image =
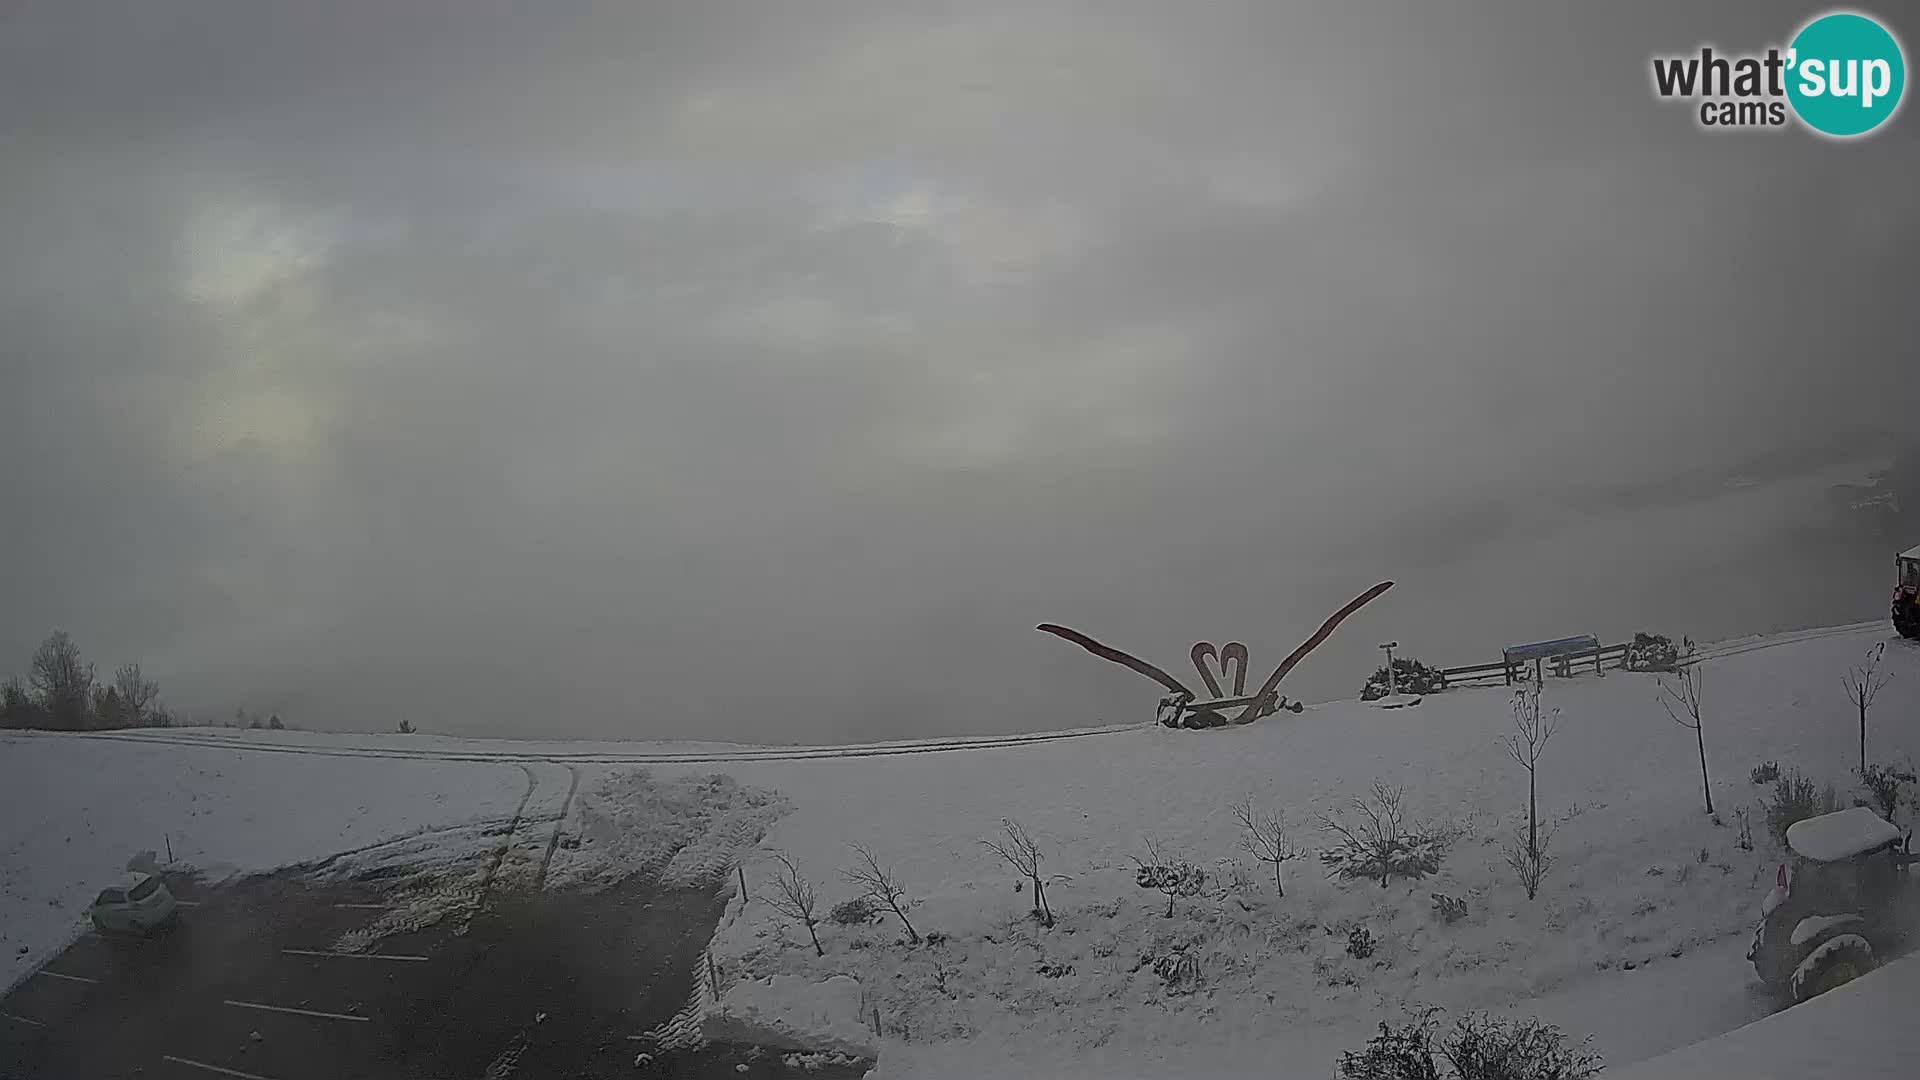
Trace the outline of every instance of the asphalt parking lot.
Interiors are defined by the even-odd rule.
[[[360,1080],[501,1080],[508,1078],[860,1076],[862,1066],[804,1071],[784,1065],[781,1053],[728,1045],[667,1054],[638,1069],[635,1054],[651,1047],[641,1034],[669,1020],[686,1003],[722,903],[710,894],[634,883],[594,894],[535,892],[492,897],[470,921],[387,937],[366,954],[334,951],[341,934],[367,925],[389,905],[376,883],[320,884],[288,874],[253,878],[209,890],[190,878],[170,875],[168,884],[184,905],[176,926],[147,940],[84,936],[0,1001],[0,1078],[7,1080]]]

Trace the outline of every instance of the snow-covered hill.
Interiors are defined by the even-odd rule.
[[[905,883],[915,929],[941,942],[909,948],[895,922],[823,927],[820,959],[759,900],[736,906],[714,947],[724,979],[852,974],[883,1019],[889,1075],[1126,1075],[1129,1071],[1231,1076],[1286,1060],[1315,1075],[1406,1002],[1496,1009],[1516,1005],[1586,1035],[1617,1065],[1716,1034],[1766,1013],[1741,955],[1761,891],[1776,861],[1747,771],[1769,759],[1850,793],[1856,731],[1839,675],[1889,633],[1872,624],[1718,644],[1704,666],[1705,732],[1718,820],[1705,815],[1692,734],[1669,721],[1650,676],[1618,672],[1548,681],[1545,701],[1561,722],[1541,764],[1541,813],[1556,824],[1553,867],[1536,901],[1525,899],[1500,851],[1524,818],[1525,778],[1497,742],[1512,726],[1505,689],[1457,690],[1397,711],[1338,701],[1237,729],[1182,733],[1145,725],[1014,744],[961,740],[850,751],[693,744],[546,743],[268,732],[0,737],[0,912],[7,983],[72,932],[84,901],[134,854],[172,842],[176,858],[201,865],[264,869],[419,831],[507,817],[528,797],[552,813],[577,770],[584,801],[617,799],[624,775],[641,766],[664,778],[722,771],[791,805],[761,847],[786,851],[820,890],[822,909],[854,893],[841,876],[858,842]],[[1378,782],[1405,787],[1410,810],[1463,830],[1437,876],[1418,882],[1331,884],[1311,856],[1288,864],[1285,899],[1245,850],[1230,807],[1243,797],[1284,813],[1294,840],[1311,849],[1326,840],[1315,822]],[[1920,648],[1892,638],[1883,664],[1894,676],[1875,708],[1869,756],[1894,763],[1920,757]],[[1042,842],[1056,928],[1024,921],[1031,896],[979,841],[998,835],[1003,818],[1017,820]],[[1208,871],[1209,888],[1174,903],[1134,885],[1149,840]],[[1465,901],[1466,917],[1447,923],[1434,911],[1434,892]],[[1377,943],[1367,958],[1347,954],[1347,930],[1358,925]],[[1740,810],[1752,813],[1755,851],[1738,846]],[[765,890],[767,862],[748,861],[750,892]]]

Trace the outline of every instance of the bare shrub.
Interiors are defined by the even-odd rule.
[[[1756,785],[1771,783],[1778,779],[1781,770],[1778,762],[1770,759],[1755,765],[1750,771],[1750,782]]]
[[[1404,789],[1374,782],[1368,796],[1351,800],[1352,819],[1344,822],[1330,814],[1321,815],[1320,826],[1335,838],[1332,844],[1319,852],[1319,860],[1329,868],[1329,877],[1344,880],[1360,878],[1378,880],[1384,889],[1394,875],[1415,880],[1436,872],[1458,832],[1446,825],[1409,821],[1404,805]]]
[[[1150,838],[1146,841],[1147,858],[1135,857],[1136,871],[1136,883],[1139,887],[1159,891],[1168,897],[1168,907],[1163,917],[1170,918],[1174,915],[1176,899],[1198,895],[1205,888],[1206,876],[1205,871],[1186,860],[1177,858],[1161,849],[1157,842]]]
[[[1775,782],[1773,794],[1766,804],[1766,820],[1769,833],[1780,843],[1784,845],[1787,829],[1798,821],[1813,817],[1822,812],[1822,799],[1813,781],[1796,770],[1788,769]]]
[[[1285,862],[1299,857],[1305,852],[1291,840],[1286,829],[1283,815],[1279,812],[1256,813],[1251,794],[1233,808],[1235,817],[1245,833],[1244,843],[1257,860],[1273,865],[1277,896],[1285,898],[1282,867]]]
[[[1522,886],[1529,901],[1536,898],[1542,881],[1555,862],[1548,852],[1553,830],[1549,828],[1533,836],[1517,835],[1504,848],[1505,860]]]
[[[1038,844],[1022,825],[1004,818],[1002,822],[1006,840],[982,840],[982,845],[1001,858],[1025,877],[1032,887],[1034,915],[1048,928],[1054,926],[1054,917],[1045,896],[1045,883],[1040,872],[1042,854]]]
[[[1368,959],[1375,953],[1377,942],[1366,927],[1356,925],[1349,930],[1345,947],[1346,954],[1355,959]]]
[[[801,874],[790,856],[775,851],[770,857],[779,865],[772,878],[772,890],[762,897],[769,906],[782,916],[805,927],[818,957],[825,955],[817,936],[816,899],[814,888]]]
[[[863,845],[850,845],[859,860],[856,866],[843,871],[843,876],[850,882],[861,888],[862,894],[878,905],[886,907],[897,916],[908,933],[910,941],[917,945],[922,941],[905,914],[903,901],[905,894],[904,887],[890,871],[880,865],[871,850]]]
[[[1886,819],[1892,820],[1903,798],[1903,785],[1916,782],[1916,774],[1911,770],[1902,770],[1892,766],[1875,764],[1860,770],[1862,786],[1867,792],[1872,806]]]
[[[1425,1009],[1401,1026],[1380,1022],[1379,1032],[1362,1051],[1342,1053],[1336,1071],[1341,1080],[1587,1080],[1602,1071],[1601,1061],[1585,1040],[1569,1046],[1561,1030],[1533,1019],[1497,1018],[1485,1013],[1471,1013],[1459,1019],[1442,1035],[1438,1009]]]

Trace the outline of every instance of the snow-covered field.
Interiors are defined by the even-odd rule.
[[[208,867],[268,868],[423,830],[511,816],[539,774],[529,810],[553,815],[576,773],[578,848],[558,852],[549,884],[595,881],[611,866],[677,866],[705,878],[773,823],[760,848],[786,851],[819,890],[822,911],[856,891],[840,877],[860,843],[904,882],[914,928],[938,942],[910,948],[896,920],[821,928],[822,958],[761,899],[735,905],[713,948],[726,984],[781,977],[779,988],[857,979],[862,1017],[882,1016],[885,1075],[1199,1076],[1325,1074],[1335,1058],[1407,1004],[1521,1010],[1585,1035],[1617,1066],[1724,1032],[1768,1012],[1741,954],[1778,854],[1767,837],[1749,767],[1773,759],[1850,794],[1856,727],[1838,677],[1888,632],[1874,625],[1722,643],[1705,666],[1705,733],[1718,820],[1704,814],[1692,734],[1667,719],[1650,676],[1613,672],[1547,683],[1560,726],[1540,765],[1541,816],[1555,823],[1552,869],[1534,902],[1514,883],[1501,849],[1524,819],[1525,778],[1497,742],[1512,726],[1505,689],[1454,690],[1403,710],[1333,702],[1238,729],[1182,733],[1145,725],[1078,737],[930,752],[847,755],[708,744],[543,743],[265,732],[170,732],[121,738],[9,736],[0,741],[0,916],[9,982],[74,929],[83,902],[133,854],[172,842],[176,859]],[[1376,781],[1405,787],[1411,811],[1462,831],[1437,875],[1418,882],[1334,884],[1311,856],[1286,864],[1286,897],[1246,851],[1229,807],[1244,797],[1283,813],[1297,843],[1321,847],[1320,813],[1338,812]],[[1884,663],[1894,678],[1875,706],[1869,756],[1894,763],[1920,757],[1920,648],[1892,639]],[[1055,928],[1026,919],[1031,895],[980,841],[999,835],[1002,819],[1015,819],[1042,843]],[[1135,886],[1135,863],[1149,841],[1208,872],[1208,888],[1174,903]],[[1346,950],[1350,929],[1362,926],[1377,945],[1365,959]],[[766,891],[769,860],[747,858],[749,892]],[[1464,918],[1442,921],[1433,893],[1465,901]],[[1739,810],[1752,812],[1755,851],[1738,846]]]
[[[896,922],[823,929],[824,959],[761,903],[723,929],[716,951],[730,977],[853,975],[889,1035],[888,1074],[1142,1075],[1171,1068],[1193,1075],[1235,1075],[1281,1058],[1317,1075],[1405,1003],[1494,1008],[1538,998],[1530,1010],[1596,1040],[1611,1061],[1637,1060],[1752,1020],[1766,1011],[1741,954],[1778,856],[1767,838],[1749,768],[1772,759],[1850,794],[1856,727],[1839,675],[1888,631],[1875,626],[1722,644],[1704,668],[1706,741],[1718,821],[1705,815],[1692,733],[1675,725],[1657,702],[1653,677],[1619,672],[1549,682],[1545,696],[1561,720],[1541,766],[1541,815],[1558,823],[1551,850],[1556,862],[1536,902],[1525,899],[1500,850],[1524,819],[1525,778],[1496,741],[1511,728],[1505,689],[1451,691],[1401,711],[1334,702],[1239,729],[1184,733],[1149,727],[1078,742],[960,754],[840,762],[744,763],[728,768],[742,782],[779,791],[796,804],[765,842],[791,854],[820,888],[823,908],[853,893],[838,872],[852,862],[848,843],[868,844],[908,885],[916,930],[947,935],[937,947],[907,948]],[[1243,796],[1283,809],[1298,842],[1322,844],[1317,814],[1338,810],[1377,780],[1405,786],[1414,811],[1466,829],[1437,876],[1415,883],[1334,885],[1311,858],[1289,864],[1285,900],[1244,850],[1229,807]],[[1884,664],[1895,676],[1875,707],[1870,757],[1900,762],[1920,755],[1920,649],[1894,638]],[[997,835],[1002,817],[1016,819],[1043,842],[1057,927],[1045,931],[1025,919],[1031,898],[980,841]],[[1134,862],[1150,839],[1207,869],[1221,888],[1180,902],[1169,920],[1164,896],[1135,887]],[[1182,956],[1198,961],[1197,987],[1169,987],[1150,963]],[[1367,960],[1346,955],[1346,931],[1359,924],[1379,943]],[[1467,901],[1468,917],[1448,925],[1433,910],[1433,892]],[[1755,851],[1739,848],[1737,810],[1754,815]]]

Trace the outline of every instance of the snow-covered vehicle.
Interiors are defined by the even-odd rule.
[[[1900,940],[1910,937],[1915,909],[1905,870],[1916,861],[1900,831],[1868,807],[1854,807],[1799,821],[1788,828],[1786,837],[1793,861],[1780,865],[1774,886],[1762,903],[1762,918],[1747,956],[1769,989],[1797,1003],[1844,984],[1874,968]]]
[[[1896,557],[1898,577],[1892,598],[1891,616],[1894,627],[1905,638],[1920,638],[1920,544]]]
[[[171,925],[177,917],[177,902],[158,875],[138,873],[130,875],[124,883],[101,890],[91,905],[89,914],[95,929],[103,933],[122,934],[149,934]]]

